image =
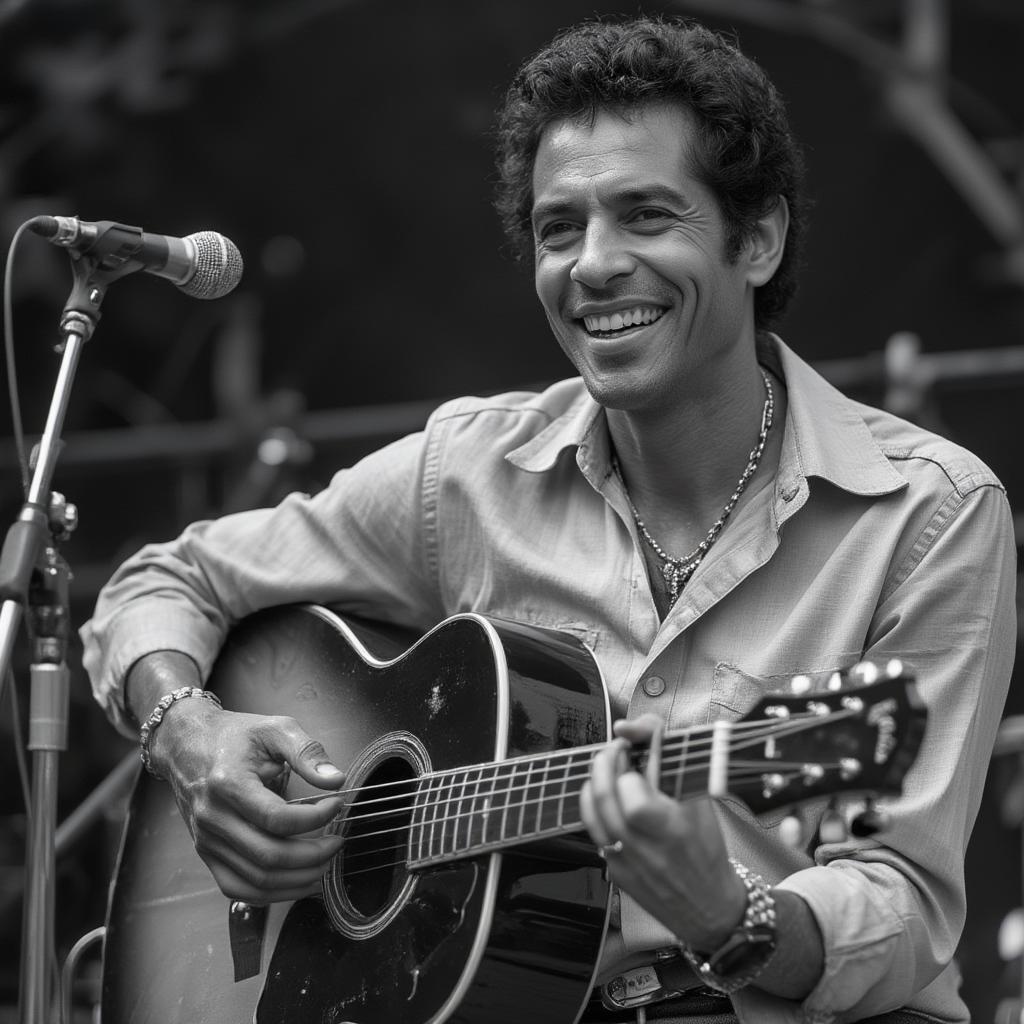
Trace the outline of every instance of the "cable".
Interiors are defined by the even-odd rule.
[[[77,970],[78,962],[83,952],[96,941],[105,938],[106,928],[100,925],[79,938],[68,954],[61,973],[59,989],[60,1011],[60,1018],[61,1024],[72,1024],[72,994],[74,978]]]
[[[12,283],[14,258],[17,246],[29,224],[26,220],[16,231],[9,247],[4,277],[4,331],[5,351],[8,376],[8,389],[13,427],[13,434],[21,472],[23,492],[27,498],[30,484],[29,466],[26,454],[20,404],[17,385],[17,376],[13,336]]]
[[[29,772],[27,764],[21,727],[19,705],[14,676],[12,671],[8,668],[7,677],[7,686],[10,696],[10,701],[12,712],[12,725],[15,753],[25,807],[27,824],[31,828],[31,800],[29,782]]]

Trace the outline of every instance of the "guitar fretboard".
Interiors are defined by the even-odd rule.
[[[581,747],[537,756],[434,773],[420,779],[414,801],[409,838],[408,867],[418,868],[577,831],[583,828],[578,809],[579,796],[598,747]],[[674,766],[660,770],[661,790],[678,799],[707,788],[707,770],[682,771],[686,752],[678,748],[688,740],[674,740]],[[633,758],[642,771],[648,759],[645,750]]]

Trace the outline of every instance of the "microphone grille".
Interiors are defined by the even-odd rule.
[[[214,299],[222,297],[232,291],[241,279],[244,267],[241,255],[236,245],[224,235],[211,231],[203,231],[188,235],[186,240],[191,242],[195,251],[195,271],[187,281],[178,286],[187,295],[203,299]]]

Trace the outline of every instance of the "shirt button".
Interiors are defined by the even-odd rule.
[[[664,679],[658,676],[650,676],[643,681],[642,686],[645,693],[651,697],[657,697],[664,693],[666,686]]]

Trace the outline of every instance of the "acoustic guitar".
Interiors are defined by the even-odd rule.
[[[195,851],[167,784],[141,774],[132,796],[110,900],[104,956],[102,1011],[104,1024],[523,1024],[570,1024],[582,1013],[595,977],[609,918],[609,886],[602,862],[582,828],[577,801],[594,753],[610,736],[609,704],[598,667],[586,645],[568,634],[472,614],[455,615],[415,642],[380,626],[342,618],[317,605],[275,608],[246,619],[233,630],[208,683],[227,709],[295,717],[347,773],[344,808],[328,828],[346,837],[315,897],[263,907],[228,902]],[[923,735],[925,715],[910,679],[896,665],[859,667],[855,684],[839,672],[819,679],[796,677],[790,693],[768,694],[744,719],[665,733],[655,767],[661,790],[680,801],[709,792],[736,797],[758,813],[841,792],[897,794]],[[310,798],[319,792],[293,775],[283,795],[288,799]],[[647,750],[635,750],[635,766],[651,775]]]

